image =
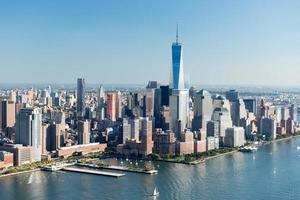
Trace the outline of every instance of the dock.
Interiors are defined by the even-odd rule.
[[[138,173],[153,175],[159,174],[157,170],[151,170],[135,169],[130,169],[126,167],[120,166],[113,166],[115,165],[107,166],[98,166],[94,164],[84,164],[76,163],[77,166],[86,167],[94,169],[102,169],[111,170],[127,172]]]
[[[79,173],[83,173],[90,174],[106,176],[118,178],[126,175],[124,174],[110,172],[106,172],[97,170],[92,170],[79,168],[73,167],[66,167],[61,170],[66,171],[67,171]]]

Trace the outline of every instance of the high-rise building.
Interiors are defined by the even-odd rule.
[[[228,90],[230,91],[226,91],[225,95],[226,99],[227,99],[231,102],[237,101],[239,99],[239,95],[237,91],[233,90]]]
[[[83,121],[81,120],[79,121],[78,122],[78,143],[81,144],[89,144],[90,142],[90,124],[88,120]]]
[[[130,140],[131,138],[131,124],[128,123],[128,119],[124,118],[123,121],[122,128],[120,136],[121,140],[119,140],[120,143],[125,144],[127,140]]]
[[[245,107],[248,111],[253,113],[256,114],[257,110],[256,104],[257,100],[255,99],[243,99],[245,106]]]
[[[170,88],[173,89],[185,89],[184,82],[184,74],[182,56],[182,46],[178,41],[178,28],[177,26],[176,39],[176,43],[175,41],[172,45],[172,64],[170,78]]]
[[[170,90],[168,85],[164,86],[160,86],[161,92],[161,106],[169,106],[169,95],[170,91],[168,90]]]
[[[104,89],[102,85],[100,85],[97,96],[97,107],[96,116],[98,120],[103,120],[105,116],[105,94]]]
[[[231,127],[226,129],[225,138],[225,140],[224,145],[230,147],[239,147],[244,145],[245,143],[245,132],[243,127]]]
[[[221,137],[221,141],[222,143],[225,136],[225,130],[230,127],[232,127],[232,122],[230,114],[226,108],[217,108],[213,110],[212,120],[217,121],[219,124],[219,137]]]
[[[151,120],[148,118],[142,118],[141,121],[141,148],[142,154],[146,155],[151,154],[153,149],[152,132],[152,120]]]
[[[54,122],[52,123],[51,123],[47,129],[46,142],[46,149],[49,151],[54,151],[58,149],[63,146],[63,138],[64,124],[59,124]]]
[[[201,128],[206,129],[206,123],[211,120],[213,109],[213,104],[212,100],[211,95],[208,91],[204,90],[201,90],[195,94],[194,97],[194,112],[193,125],[193,129],[194,131],[198,131]]]
[[[41,140],[42,132],[42,115],[40,109],[36,108],[23,108],[25,109],[21,109],[19,113],[17,118],[16,129],[16,143],[25,145],[30,146],[32,146],[33,155],[33,159],[36,161],[40,161],[41,160],[42,148]]]
[[[236,126],[240,126],[240,119],[246,118],[247,113],[245,107],[244,101],[242,99],[238,99],[236,100],[231,102],[231,117],[234,125]]]
[[[260,134],[270,138],[272,139],[276,139],[276,120],[275,120],[271,118],[267,118],[263,117],[262,119],[261,117],[260,126]]]
[[[149,88],[148,87],[146,91],[145,108],[145,117],[153,117],[154,115],[154,101],[155,89]]]
[[[206,129],[207,137],[219,137],[219,123],[220,122],[211,120],[207,122],[207,127]]]
[[[169,117],[169,127],[171,131],[173,131],[176,135],[177,139],[179,139],[182,132],[185,128],[187,128],[189,121],[189,114],[188,116],[189,110],[189,95],[188,90],[178,90],[172,89],[171,92],[170,100]],[[177,125],[180,123],[180,126]]]
[[[131,128],[131,139],[138,141],[139,141],[139,119],[135,119],[137,118],[133,119],[129,119],[129,123]]]
[[[170,79],[170,94],[169,99],[170,107],[169,116],[170,120],[169,129],[176,134],[177,139],[179,139],[183,130],[188,127],[189,121],[189,91],[185,88],[184,79],[184,74],[182,58],[182,45],[178,41],[178,29],[177,27],[176,37],[176,41],[172,45],[172,63]]]
[[[10,101],[4,100],[6,101],[2,101],[2,114],[1,112],[2,118],[2,126],[1,128],[7,132],[7,128],[13,128],[15,125],[15,118],[16,120],[15,111],[15,103],[14,101]]]
[[[107,118],[112,121],[116,121],[117,119],[121,117],[122,113],[122,106],[121,93],[118,91],[110,91],[106,92],[106,118]]]
[[[84,117],[85,113],[84,114],[85,110],[85,94],[86,90],[85,79],[81,78],[78,78],[77,81],[77,111],[78,117]]]

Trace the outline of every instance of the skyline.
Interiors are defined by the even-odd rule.
[[[299,41],[299,16],[297,12],[300,2],[294,1],[287,3],[276,1],[250,1],[244,2],[226,1],[194,2],[188,5],[181,1],[151,2],[131,1],[129,9],[123,9],[127,2],[102,2],[92,1],[88,4],[83,1],[61,2],[56,1],[44,2],[29,1],[17,4],[2,2],[0,8],[0,24],[3,29],[0,34],[0,62],[1,74],[8,74],[1,77],[0,83],[51,83],[65,84],[74,83],[79,76],[86,79],[88,83],[121,84],[146,84],[146,80],[158,80],[167,85],[171,63],[171,45],[175,40],[176,23],[179,23],[179,39],[184,47],[183,58],[185,72],[189,74],[191,85],[244,85],[255,86],[300,85],[300,81],[296,75],[300,72],[297,68],[300,62],[298,45]],[[225,68],[227,73],[222,72]],[[156,15],[151,15],[155,11]]]

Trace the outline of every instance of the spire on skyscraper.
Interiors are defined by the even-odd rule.
[[[178,45],[178,22],[176,25],[176,42]]]

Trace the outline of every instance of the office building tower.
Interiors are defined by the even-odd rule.
[[[193,126],[193,130],[196,131],[197,131],[202,128],[205,130],[206,130],[206,123],[211,120],[213,109],[213,104],[212,100],[211,95],[208,91],[204,90],[201,90],[195,94],[194,97],[194,111]]]
[[[290,117],[287,121],[286,132],[290,134],[294,134],[295,132],[295,124],[294,119],[293,121]]]
[[[290,109],[287,107],[281,107],[281,120],[288,120],[290,116]]]
[[[155,89],[160,87],[160,83],[157,81],[149,81],[146,88],[149,89]]]
[[[226,91],[225,95],[226,99],[227,99],[231,102],[237,101],[239,99],[239,95],[237,91],[233,90],[228,90],[230,91]]]
[[[189,95],[188,90],[178,90],[172,89],[171,92],[170,98],[169,117],[169,129],[175,133],[177,138],[179,139],[182,132],[185,128],[187,128],[189,121],[189,114],[188,116],[189,110]],[[179,125],[178,123],[180,122],[180,126],[177,125]]]
[[[182,58],[182,45],[178,41],[178,27],[177,29],[176,37],[176,41],[172,45],[172,62],[170,80],[170,90],[171,88],[169,99],[170,109],[169,114],[170,122],[169,127],[171,131],[175,132],[177,139],[179,139],[183,130],[188,127],[189,121],[189,91],[185,88],[184,83],[184,74]]]
[[[215,108],[213,112],[212,119],[213,121],[217,121],[219,124],[219,137],[221,137],[221,141],[222,143],[225,136],[225,131],[227,128],[232,127],[232,122],[230,114],[226,108]]]
[[[9,129],[13,128],[15,125],[16,114],[15,109],[15,102],[10,100],[3,100],[1,104],[2,107],[1,112],[2,118],[1,116],[2,122],[1,120],[2,125],[1,127],[4,132],[8,133]]]
[[[78,144],[89,144],[90,142],[90,122],[87,120],[83,121],[82,120],[78,121]]]
[[[146,89],[145,102],[145,113],[144,117],[153,117],[154,115],[154,100],[155,90],[150,88],[148,88]]]
[[[261,135],[265,135],[267,137],[271,139],[276,139],[276,120],[275,120],[271,118],[267,118],[263,117],[262,119],[261,117],[260,126],[260,133]]]
[[[63,147],[64,141],[64,135],[63,137],[64,131],[64,124],[60,124],[53,122],[52,122],[47,129],[46,142],[46,149],[49,151],[55,151],[62,147]]]
[[[227,109],[230,114],[231,112],[231,106],[229,100],[228,100],[224,97],[220,95],[214,95],[212,96],[213,102],[213,109],[218,108],[225,108]]]
[[[16,91],[14,91],[12,90],[9,95],[9,100],[15,102],[16,104],[17,100],[17,96]]]
[[[233,123],[233,125],[238,126],[240,126],[240,119],[246,118],[247,113],[245,107],[244,101],[242,99],[238,99],[236,100],[231,102],[231,116]]]
[[[245,132],[243,127],[231,127],[226,129],[224,145],[228,147],[239,147],[244,145],[245,143]]]
[[[161,106],[169,106],[169,95],[170,91],[168,90],[170,90],[168,85],[164,86],[160,86],[161,92]]]
[[[104,89],[102,85],[100,85],[97,96],[97,105],[96,116],[99,121],[102,120],[104,120],[105,116],[105,94]]]
[[[124,118],[123,121],[121,129],[121,133],[119,137],[122,139],[118,141],[122,144],[125,144],[127,140],[130,140],[131,138],[131,124],[129,124],[128,119]]]
[[[107,92],[106,93],[106,118],[112,121],[116,121],[117,119],[121,117],[122,113],[122,106],[121,93],[118,91],[109,91]]]
[[[106,94],[107,96],[107,105],[106,116],[109,120],[114,121],[116,121],[116,93],[112,92],[110,92]]]
[[[131,137],[129,137],[133,140],[139,141],[139,123],[140,125],[139,119],[133,118],[135,119],[129,119],[129,123],[131,128]]]
[[[297,107],[293,104],[292,104],[289,109],[290,111],[289,110],[290,116],[290,117],[293,121],[297,121]]]
[[[185,89],[184,84],[184,74],[182,56],[182,46],[178,41],[178,29],[177,27],[176,38],[176,43],[175,41],[172,45],[172,63],[170,79],[170,88],[173,89]]]
[[[86,90],[85,79],[81,78],[78,78],[77,83],[77,113],[78,117],[79,117],[83,118],[85,114],[84,111],[85,113],[85,94]]]
[[[50,124],[48,123],[42,123],[41,137],[42,155],[46,155],[48,153],[48,149],[47,149],[49,140]]]
[[[16,129],[16,143],[25,145],[30,146],[32,146],[33,155],[33,159],[36,161],[40,161],[41,159],[42,147],[41,141],[42,129],[42,117],[41,110],[37,108],[23,108],[25,109],[21,109],[19,113],[17,118]]]
[[[207,122],[207,127],[206,129],[207,137],[219,137],[219,123],[220,122],[211,120]]]
[[[151,120],[148,118],[142,118],[141,121],[141,150],[142,154],[147,155],[151,154],[153,149],[152,132],[152,120]]]
[[[256,104],[257,100],[255,99],[243,99],[245,106],[246,110],[248,110],[250,112],[254,113],[256,116],[257,109]]]

